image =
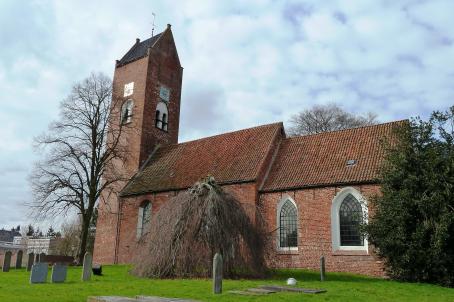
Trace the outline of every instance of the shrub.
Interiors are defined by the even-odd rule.
[[[434,112],[428,122],[417,119],[412,120],[397,132],[398,141],[388,144],[388,151],[386,161],[382,171],[382,195],[375,198],[372,202],[374,214],[366,230],[372,243],[376,246],[378,254],[384,258],[389,275],[394,278],[403,280],[436,283],[448,286],[454,286],[454,137],[454,106],[448,112]]]

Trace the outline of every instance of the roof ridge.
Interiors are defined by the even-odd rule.
[[[140,43],[134,43],[131,48],[127,51],[119,61],[123,60],[123,58],[124,58],[135,49],[143,42],[138,42]]]
[[[154,39],[158,39],[158,36],[162,35],[164,32],[164,31],[162,32],[157,34],[144,40],[139,42],[139,44],[145,43],[149,41],[150,40]]]
[[[192,140],[175,144],[176,145],[181,145],[185,144],[190,143],[201,141],[208,139],[215,138],[213,137],[218,137],[226,135],[233,134],[245,131],[251,130],[268,127],[280,125],[283,125],[283,122],[275,122],[273,123],[262,125],[236,130],[231,131],[213,135]]]
[[[159,41],[162,35],[165,31],[162,32],[157,34],[142,41],[139,40],[141,39],[136,39],[136,43],[134,43],[132,47],[124,54],[122,58],[118,61],[120,66],[127,64],[144,57],[147,56],[147,48],[151,48],[155,45],[157,41]]]
[[[396,124],[405,122],[410,120],[408,119],[401,119],[403,120],[399,120],[388,122],[380,123],[378,124],[361,126],[345,129],[334,130],[311,134],[301,135],[284,138],[284,139],[289,140],[314,136],[320,135],[324,135],[328,134],[333,133],[348,131],[352,131],[354,130],[368,128],[382,126],[390,124]]]

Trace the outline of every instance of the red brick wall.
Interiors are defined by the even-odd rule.
[[[141,144],[142,149],[141,158],[142,162],[147,159],[151,152],[157,144],[174,144],[178,142],[180,111],[181,93],[183,70],[180,64],[171,31],[167,31],[152,49],[149,58],[146,92],[146,100],[144,106],[142,129]],[[160,100],[159,93],[159,89],[161,85],[170,89],[170,99],[168,105],[168,132],[155,127],[155,114],[157,105]]]
[[[277,246],[277,232],[272,233],[268,260],[269,266],[277,268],[296,268],[319,269],[320,257],[325,255],[326,267],[327,271],[338,272],[349,272],[367,275],[378,276],[384,275],[382,262],[373,254],[373,246],[369,246],[369,252],[357,251],[333,251],[331,237],[331,207],[332,201],[341,188],[337,187],[328,187],[273,193],[265,193],[261,194],[259,203],[263,209],[263,214],[267,222],[267,227],[270,232],[277,229],[277,207],[280,201],[286,196],[290,196],[298,206],[298,251],[278,251]],[[354,186],[366,199],[375,194],[379,193],[379,185],[362,185]]]
[[[152,152],[157,144],[177,143],[178,138],[182,76],[183,69],[180,64],[170,27],[167,29],[146,57],[137,60],[116,68],[113,81],[114,93],[115,106],[112,116],[112,125],[119,125],[120,113],[123,102],[130,99],[134,101],[131,123],[122,129],[121,146],[127,146],[128,153],[124,161],[116,161],[109,169],[113,171],[120,172],[128,178],[132,177]],[[121,182],[109,187],[107,191],[102,194],[98,208],[99,214],[97,224],[94,253],[94,261],[100,263],[114,263],[121,261],[114,256],[122,253],[114,251],[121,248],[117,243],[117,234],[121,234],[119,228],[119,205],[117,195],[127,182]],[[157,104],[159,100],[159,90],[160,84],[170,88],[170,99],[168,109],[169,113],[168,120],[168,132],[155,128],[155,113]],[[123,97],[124,85],[134,81],[134,90],[131,96]],[[111,175],[107,170],[105,178],[112,179]],[[124,219],[126,213],[122,215],[122,222]],[[120,237],[120,243],[125,242]]]
[[[152,215],[167,201],[179,192],[176,191],[148,194],[136,197],[126,198],[121,202],[121,215],[118,256],[118,263],[130,263],[137,246],[137,237],[136,237],[139,208],[144,200],[149,200],[152,204]],[[245,208],[251,216],[253,218],[255,214],[256,188],[254,183],[244,183],[246,184],[229,185],[223,186],[226,190],[238,198],[240,202],[246,205]],[[95,261],[99,261],[100,257]]]
[[[336,272],[349,272],[374,276],[384,276],[382,262],[374,255],[372,245],[368,252],[358,251],[337,251],[333,252],[331,240],[331,208],[332,200],[343,187],[333,187],[309,189],[274,193],[262,193],[258,195],[255,183],[243,183],[245,184],[227,185],[223,187],[245,204],[247,209],[254,209],[257,197],[267,223],[267,227],[270,232],[277,228],[277,205],[285,196],[289,196],[296,202],[298,209],[298,251],[280,251],[276,248],[277,244],[276,240],[277,236],[276,232],[272,233],[270,248],[267,252],[267,261],[269,266],[275,268],[301,268],[318,270],[320,257],[325,255],[327,271]],[[136,233],[139,207],[143,201],[148,200],[152,203],[152,213],[156,212],[162,204],[177,194],[177,191],[149,194],[137,197],[125,198],[122,203],[118,258],[118,263],[130,263],[136,249],[137,240]],[[379,186],[375,185],[354,186],[366,199],[379,192]],[[251,210],[249,214],[253,217],[255,213]]]

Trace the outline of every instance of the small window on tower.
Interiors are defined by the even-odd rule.
[[[159,95],[161,99],[162,100],[168,103],[170,99],[170,91],[167,87],[161,86],[160,85],[160,90]]]
[[[121,123],[123,124],[127,124],[131,122],[132,120],[133,102],[132,100],[128,100],[123,104],[121,112]]]

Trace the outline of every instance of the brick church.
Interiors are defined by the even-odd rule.
[[[170,25],[166,30],[144,41],[137,40],[128,52],[116,63],[114,77],[114,91],[121,92],[121,123],[133,130],[124,132],[123,144],[128,148],[129,154],[122,167],[130,177],[130,181],[117,186],[114,194],[109,194],[99,206],[94,255],[94,261],[102,264],[129,263],[134,255],[138,241],[146,231],[154,214],[169,199],[192,186],[198,180],[209,175],[243,203],[261,206],[273,242],[268,261],[270,267],[318,269],[320,256],[325,256],[327,270],[383,276],[383,263],[375,256],[373,246],[360,234],[358,226],[368,215],[368,200],[381,189],[376,176],[384,154],[381,143],[402,122],[394,122],[352,129],[288,138],[282,122],[275,123],[222,134],[178,144],[179,125],[183,68],[180,63]]]

